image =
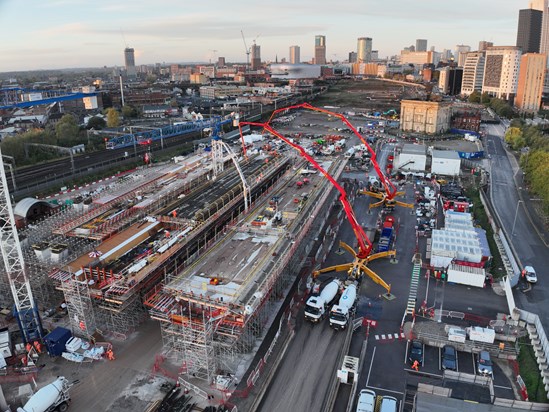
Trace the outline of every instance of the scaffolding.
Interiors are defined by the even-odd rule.
[[[273,305],[285,297],[288,287],[300,272],[308,257],[314,239],[318,237],[331,208],[336,203],[337,193],[327,181],[321,180],[312,189],[308,200],[299,205],[299,212],[286,231],[263,231],[263,235],[279,237],[258,265],[253,266],[251,277],[235,291],[232,299],[225,300],[208,295],[208,285],[202,285],[203,293],[197,292],[193,293],[192,280],[183,280],[177,276],[170,278],[173,282],[151,292],[146,299],[146,304],[150,309],[150,316],[160,321],[165,354],[184,364],[183,372],[190,378],[202,379],[210,382],[220,369],[235,372],[243,354],[252,351],[258,338],[263,334],[273,316]],[[245,225],[240,225],[228,234],[227,239],[240,232],[252,235],[261,230]],[[334,176],[338,178],[344,170],[346,161],[336,161],[332,167]],[[280,185],[287,186],[292,177],[289,173]],[[193,273],[194,262],[183,273]],[[263,210],[262,205],[257,205],[257,210]],[[223,249],[224,242],[217,245]],[[238,258],[246,260],[245,255]]]
[[[86,339],[91,339],[97,329],[96,324],[92,301],[90,294],[89,285],[87,280],[82,281],[71,275],[70,278],[62,283],[62,288],[64,295],[67,308],[70,327],[73,335],[84,337]]]
[[[147,313],[145,308],[142,303],[140,294],[134,293],[122,306],[116,305],[108,305],[107,301],[101,300],[95,301],[96,313],[99,319],[99,323],[106,332],[111,333],[116,339],[125,340],[130,333],[134,332],[146,317]]]

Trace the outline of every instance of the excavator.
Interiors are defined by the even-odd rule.
[[[313,277],[317,277],[319,274],[334,271],[340,272],[345,270],[351,279],[361,280],[364,275],[368,276],[376,283],[380,285],[387,290],[386,296],[390,296],[391,285],[386,283],[381,277],[368,267],[369,263],[374,260],[385,257],[395,257],[397,251],[391,250],[372,254],[373,245],[361,226],[358,222],[354,211],[349,201],[345,190],[312,156],[308,154],[304,148],[273,129],[270,123],[276,112],[285,111],[294,108],[304,108],[329,114],[340,118],[358,135],[359,135],[354,128],[343,116],[326,110],[317,108],[306,103],[301,105],[292,106],[275,111],[269,120],[264,123],[240,121],[238,126],[242,131],[242,126],[246,125],[260,127],[267,131],[293,148],[317,170],[328,179],[340,194],[339,198],[358,243],[358,251],[355,251],[351,246],[340,240],[340,247],[350,253],[354,258],[351,262],[324,268],[313,272]],[[382,175],[381,171],[377,163],[374,151],[368,146],[372,156],[372,163],[380,175]],[[387,190],[387,180],[383,180]],[[244,142],[242,133],[241,135],[242,142]]]

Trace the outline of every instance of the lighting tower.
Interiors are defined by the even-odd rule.
[[[29,281],[25,272],[25,267],[22,252],[16,227],[14,215],[9,193],[3,160],[0,154],[0,173],[1,177],[0,186],[0,247],[5,268],[12,293],[16,312],[15,314],[25,343],[40,340],[43,336],[43,332],[38,310],[35,303]]]

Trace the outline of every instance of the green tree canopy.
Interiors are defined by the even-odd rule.
[[[122,108],[122,114],[125,119],[129,118],[133,118],[137,116],[137,110],[132,106],[128,105],[124,105]]]
[[[481,99],[481,95],[480,92],[475,90],[469,95],[468,100],[471,103],[480,103]]]
[[[75,118],[70,114],[65,114],[59,121],[55,126],[55,128],[57,139],[57,145],[64,146],[68,147],[77,144],[79,140],[79,127]]]
[[[89,129],[100,130],[106,126],[106,123],[104,119],[100,117],[96,116],[94,116],[88,121],[87,128]]]

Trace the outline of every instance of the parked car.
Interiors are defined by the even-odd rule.
[[[376,400],[376,394],[373,390],[364,389],[360,391],[359,398],[357,404],[356,412],[374,412],[375,408]]]
[[[423,364],[423,344],[422,342],[417,340],[413,340],[411,344],[408,359],[411,365],[412,364],[417,360],[422,366]]]
[[[397,399],[391,396],[383,396],[381,400],[380,409],[379,407],[379,412],[397,412],[398,408],[398,403]]]
[[[525,277],[528,282],[532,283],[536,283],[537,281],[537,275],[535,269],[531,266],[526,266],[524,267],[525,273]]]
[[[479,374],[493,376],[493,368],[492,363],[489,352],[485,351],[481,351],[478,355],[477,362],[477,370]]]
[[[457,370],[457,355],[455,347],[454,347],[450,345],[445,345],[442,350],[442,368],[445,369],[453,370]]]

